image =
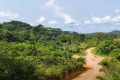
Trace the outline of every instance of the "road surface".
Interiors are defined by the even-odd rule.
[[[102,66],[98,64],[103,60],[103,58],[99,56],[95,56],[94,53],[93,55],[91,51],[96,47],[93,47],[86,50],[86,52],[85,61],[86,59],[86,64],[83,66],[89,68],[88,70],[79,75],[73,79],[71,80],[96,80],[96,78],[98,75],[102,75],[100,71],[100,68],[101,70]]]

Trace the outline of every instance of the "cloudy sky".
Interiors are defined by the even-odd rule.
[[[26,22],[32,25],[35,25],[42,24],[48,27],[59,28],[70,31],[76,31],[82,33],[101,32],[108,32],[114,30],[120,30],[120,0],[0,0],[0,22],[4,22],[12,20],[16,20]]]

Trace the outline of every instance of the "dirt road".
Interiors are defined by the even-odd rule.
[[[73,79],[71,80],[96,80],[96,78],[98,75],[102,75],[100,71],[100,68],[101,70],[102,66],[98,64],[103,60],[103,58],[99,56],[95,56],[94,53],[93,55],[91,51],[95,48],[93,47],[86,50],[86,52],[85,61],[86,59],[86,64],[83,66],[89,68],[88,70],[83,73],[79,75]]]

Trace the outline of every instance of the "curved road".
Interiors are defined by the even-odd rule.
[[[95,57],[97,56],[93,55],[91,51],[96,47],[93,47],[86,50],[86,52],[85,61],[86,59],[86,64],[83,66],[89,68],[88,70],[79,75],[73,79],[71,80],[96,80],[96,78],[99,74],[100,76],[100,68],[101,70],[102,66],[98,64],[103,60],[103,58],[99,56]]]

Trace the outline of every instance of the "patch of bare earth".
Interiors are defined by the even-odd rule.
[[[80,58],[80,56],[76,54],[72,55],[72,59],[73,58],[77,59]]]

